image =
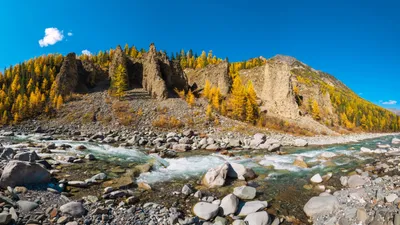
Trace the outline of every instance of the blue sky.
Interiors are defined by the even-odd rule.
[[[385,107],[400,107],[399,77],[400,45],[400,1],[371,1],[367,0],[353,1],[293,1],[289,0],[281,1],[212,1],[204,0],[200,1],[116,0],[112,1],[98,0],[50,0],[35,1],[31,0],[9,0],[1,2],[0,23],[1,27],[0,44],[0,68],[44,54],[57,52],[64,54],[71,52],[80,53],[84,50],[95,52],[127,43],[146,48],[153,41],[157,48],[170,52],[190,48],[197,52],[212,50],[218,56],[222,58],[229,57],[230,61],[242,60],[261,55],[268,57],[278,54],[290,55],[315,68],[332,74],[364,98]],[[44,37],[46,28],[57,28],[64,36],[61,41],[53,43],[61,38],[53,35],[55,30],[48,30],[56,39],[45,39],[41,46],[38,41]]]

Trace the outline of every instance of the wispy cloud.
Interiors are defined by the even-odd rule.
[[[91,56],[92,54],[90,51],[85,49],[85,50],[82,51],[82,54],[85,55]]]
[[[46,47],[50,45],[53,45],[60,41],[62,41],[64,37],[63,32],[64,31],[61,31],[56,28],[46,28],[45,31],[45,35],[42,40],[41,38],[39,41],[40,48],[41,47]]]
[[[73,36],[73,33],[72,32],[68,32],[67,35],[69,36]]]
[[[387,105],[396,105],[397,103],[397,101],[395,100],[390,100],[386,101],[380,101],[382,104]]]

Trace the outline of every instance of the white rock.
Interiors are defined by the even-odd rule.
[[[256,194],[256,189],[254,187],[246,186],[240,186],[242,187],[238,187],[234,188],[234,190],[233,194],[237,196],[239,198],[245,200],[250,200],[255,198]]]
[[[295,139],[294,144],[294,146],[299,147],[304,147],[308,145],[308,142],[306,140],[302,139]]]
[[[266,201],[248,201],[250,202],[245,202],[245,203],[241,209],[240,210],[238,214],[238,216],[239,216],[243,217],[248,215],[249,214],[259,211],[266,208],[268,206],[268,202]]]
[[[338,155],[332,152],[325,152],[321,153],[318,157],[320,158],[327,159],[332,158],[337,156]]]
[[[386,202],[391,203],[395,201],[398,197],[397,195],[392,193],[392,194],[389,195],[385,197]]]
[[[223,210],[223,215],[228,216],[226,215],[234,214],[237,210],[239,202],[239,200],[235,195],[231,194],[230,194],[226,196],[222,199],[220,206]]]
[[[320,174],[316,174],[312,177],[311,177],[310,181],[313,183],[317,184],[322,182],[323,180]]]
[[[319,196],[317,197],[312,197],[306,204],[303,209],[307,216],[312,217],[316,216],[317,215],[328,215],[334,212],[339,206],[339,202],[335,196]]]
[[[231,224],[234,225],[246,225],[245,221],[243,220],[236,220]]]
[[[193,213],[200,218],[205,220],[209,220],[214,218],[218,213],[219,210],[219,206],[217,205],[205,202],[198,202],[193,208]]]
[[[362,153],[372,153],[372,150],[368,148],[364,147],[361,147],[360,150]]]
[[[351,176],[350,176],[347,182],[348,186],[351,188],[356,188],[362,186],[366,183],[366,180],[364,179],[359,175],[353,175]]]
[[[393,138],[391,142],[393,144],[397,144],[395,145],[400,144],[400,139],[396,138]]]
[[[227,176],[231,178],[242,180],[251,179],[255,178],[256,176],[255,172],[250,168],[246,168],[244,165],[236,163],[229,163],[229,166]]]
[[[223,186],[225,183],[226,177],[228,172],[229,164],[230,163],[226,163],[222,165],[215,168],[212,168],[207,171],[202,180],[202,184],[210,188],[214,188]]]
[[[343,186],[347,186],[348,182],[348,177],[346,176],[342,176],[340,177],[340,181],[342,185]]]
[[[245,223],[246,221],[248,225],[267,225],[269,221],[269,216],[267,212],[265,211],[260,211],[262,212],[258,212],[247,215],[245,219]]]

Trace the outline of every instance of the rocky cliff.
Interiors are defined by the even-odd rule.
[[[229,91],[232,84],[232,80],[229,74],[229,63],[225,61],[218,64],[214,65],[213,64],[209,65],[204,68],[200,69],[185,69],[185,73],[186,73],[189,84],[195,88],[199,90],[203,89],[207,79],[213,86],[219,87],[223,95],[228,95]]]
[[[79,78],[77,63],[76,57],[75,53],[70,53],[65,57],[59,72],[56,77],[52,88],[52,92],[58,95],[60,95],[65,96],[70,94],[75,91],[78,84]]]

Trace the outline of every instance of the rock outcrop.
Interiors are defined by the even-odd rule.
[[[293,77],[290,71],[290,66],[282,61],[274,60],[269,60],[265,66],[264,71],[264,78],[263,91],[258,96],[263,100],[264,104],[264,108],[271,114],[293,119],[297,118],[299,115],[299,110],[295,98],[292,81]]]
[[[75,53],[69,53],[64,59],[60,71],[56,77],[55,81],[52,87],[52,92],[58,95],[60,95],[65,96],[70,94],[75,91],[79,80],[78,70],[77,66],[77,62]]]
[[[143,76],[142,85],[150,94],[154,98],[161,100],[168,98],[168,91],[167,87],[166,82],[163,78],[159,61],[157,56],[158,54],[154,45],[152,44],[149,51],[145,57],[143,63]]]
[[[199,90],[203,89],[206,81],[208,80],[211,84],[211,85],[219,87],[221,91],[221,94],[226,95],[229,91],[232,84],[232,80],[229,74],[229,66],[228,62],[224,61],[220,63],[215,65],[209,65],[204,68],[200,69],[185,69],[185,72],[188,78],[189,84],[193,87]]]

